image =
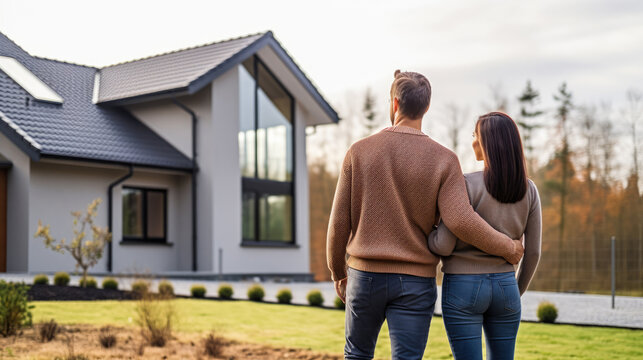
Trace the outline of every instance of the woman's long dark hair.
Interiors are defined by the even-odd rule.
[[[484,181],[487,191],[497,200],[502,203],[514,203],[521,200],[525,196],[528,184],[525,158],[519,130],[516,124],[508,115],[501,112],[493,112],[480,116],[476,124],[476,132],[485,157]]]

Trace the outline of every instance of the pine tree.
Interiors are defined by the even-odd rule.
[[[366,131],[366,136],[371,135],[378,126],[377,121],[377,114],[375,110],[376,104],[376,100],[371,88],[367,88],[365,95],[363,108],[364,124]]]
[[[565,235],[566,207],[566,201],[568,193],[568,182],[571,176],[570,155],[570,151],[568,133],[568,122],[571,111],[573,107],[572,98],[572,94],[567,90],[567,85],[564,81],[554,96],[554,100],[558,102],[556,110],[556,115],[558,119],[558,130],[561,135],[561,140],[560,147],[556,155],[561,167],[561,176],[558,189],[560,198],[560,214],[558,248],[559,264],[559,288],[562,274],[563,257],[563,243]]]
[[[528,169],[529,175],[533,174],[534,168],[534,156],[533,158],[534,148],[532,141],[534,131],[541,126],[535,122],[535,119],[543,114],[543,111],[535,109],[536,104],[539,102],[539,92],[532,87],[531,81],[528,80],[525,88],[522,93],[518,98],[520,106],[520,117],[517,123],[520,128],[526,153]]]

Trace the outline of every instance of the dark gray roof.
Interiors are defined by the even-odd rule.
[[[131,98],[143,95],[156,94],[179,89],[187,89],[190,84],[235,55],[266,34],[256,34],[248,36],[176,51],[105,67],[100,70],[100,83],[98,97],[98,103]]]
[[[105,104],[124,104],[156,98],[186,94],[193,94],[212,82],[215,78],[243,61],[267,45],[272,49],[332,121],[338,122],[339,118],[337,113],[324,98],[316,87],[276,39],[271,31],[208,44],[105,67],[101,69],[97,102]]]
[[[55,104],[36,101],[27,92],[0,70],[0,131],[35,160],[44,157],[66,158],[98,161],[164,168],[188,170],[192,168],[192,161],[160,136],[122,108],[97,106],[92,101],[94,78],[99,69],[31,56],[0,32],[0,55],[14,58],[64,98],[64,104]]]

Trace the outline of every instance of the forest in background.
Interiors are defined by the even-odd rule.
[[[482,105],[481,113],[498,110],[508,113],[519,125],[527,160],[529,176],[539,188],[543,215],[543,237],[542,258],[529,290],[605,293],[611,290],[610,238],[616,238],[616,292],[625,295],[643,295],[643,205],[639,161],[641,143],[640,134],[643,118],[643,93],[635,89],[626,90],[624,105],[617,108],[608,103],[592,104],[577,104],[570,88],[564,83],[552,94],[547,94],[554,105],[547,108],[542,106],[544,95],[528,80],[523,91],[512,96],[504,95],[501,85],[489,86],[489,102]],[[361,100],[346,110],[339,125],[328,125],[322,130],[312,130],[308,137],[311,238],[311,270],[317,280],[330,280],[325,261],[326,230],[337,179],[337,167],[350,143],[389,125],[387,108],[368,89],[359,96],[351,96]],[[442,136],[434,138],[457,153],[466,171],[473,159],[468,139],[477,119],[469,106],[449,102],[437,110],[437,114],[424,121],[423,129],[432,136],[438,126]]]

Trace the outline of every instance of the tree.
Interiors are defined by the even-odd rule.
[[[528,80],[525,88],[522,93],[518,98],[520,106],[520,117],[517,123],[521,130],[524,146],[526,151],[526,155],[529,175],[534,173],[534,147],[532,142],[533,138],[533,132],[541,126],[533,120],[543,114],[543,110],[537,110],[535,107],[539,100],[540,93],[532,87],[531,81]]]
[[[378,126],[377,121],[377,113],[375,110],[376,104],[376,100],[374,95],[370,87],[366,91],[364,99],[363,109],[362,110],[364,118],[364,124],[366,131],[366,136],[371,135]]]
[[[491,94],[491,104],[483,104],[483,106],[488,112],[495,111],[499,111],[507,113],[509,106],[509,100],[504,93],[503,88],[501,81],[488,86]]]
[[[556,156],[561,167],[561,176],[558,189],[560,198],[559,246],[559,278],[562,273],[562,259],[563,243],[565,235],[566,207],[566,203],[568,192],[568,181],[571,176],[570,172],[571,168],[570,163],[570,152],[568,132],[568,121],[570,113],[573,107],[572,98],[572,94],[567,90],[567,85],[564,81],[559,88],[557,93],[553,96],[558,105],[556,109],[556,116],[558,119],[558,130],[561,135],[559,149]]]
[[[43,226],[41,221],[39,220],[35,237],[42,237],[46,247],[63,254],[67,252],[73,257],[76,262],[76,269],[82,268],[82,283],[84,288],[87,283],[87,273],[88,269],[94,266],[101,258],[106,245],[111,239],[111,235],[107,227],[103,228],[99,227],[94,223],[94,219],[97,214],[97,208],[102,199],[98,198],[89,204],[85,214],[79,211],[71,212],[73,219],[73,229],[74,237],[68,244],[65,239],[57,240],[50,235],[50,225]],[[92,233],[92,240],[85,240],[87,227]]]
[[[468,108],[460,106],[454,102],[446,103],[445,109],[446,107],[447,129],[448,137],[450,141],[451,148],[455,153],[459,155],[459,148],[461,133],[461,131],[468,117]]]
[[[589,210],[586,222],[586,227],[590,230],[591,250],[592,275],[596,277],[597,265],[597,252],[596,248],[597,236],[597,229],[595,219],[596,198],[594,198],[595,182],[593,177],[594,171],[594,157],[596,140],[598,136],[596,132],[597,125],[596,108],[592,106],[586,106],[580,108],[579,124],[581,128],[581,132],[584,142],[584,153],[585,157],[584,172],[583,176],[587,187],[587,199],[589,206]]]
[[[643,95],[640,91],[633,89],[627,90],[627,108],[626,112],[629,123],[629,129],[633,147],[632,168],[630,178],[637,200],[634,204],[636,217],[634,220],[637,226],[638,253],[639,273],[643,275],[643,215],[641,215],[641,208],[642,208],[639,184],[640,176],[638,158],[638,127],[643,117]]]

